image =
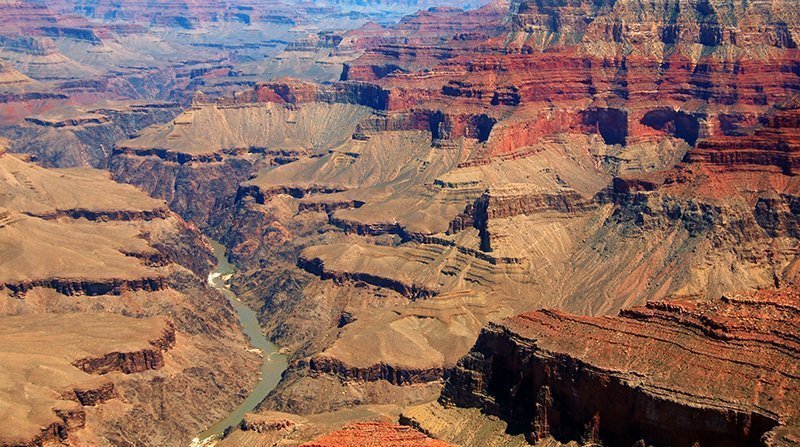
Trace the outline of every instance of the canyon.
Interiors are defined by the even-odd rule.
[[[247,344],[225,299],[208,288],[201,276],[214,265],[209,248],[199,231],[169,210],[164,202],[153,199],[130,186],[114,183],[105,172],[86,169],[45,169],[6,152],[0,156],[0,236],[3,263],[0,271],[3,350],[2,445],[49,445],[68,442],[77,445],[172,444],[210,423],[232,405],[242,391],[252,385],[253,377],[242,371],[256,371],[257,359],[245,350]]]
[[[434,0],[300,2],[271,0],[225,2],[55,1],[14,0],[0,4],[0,312],[7,385],[2,391],[0,445],[186,445],[237,407],[258,381],[259,358],[237,320],[236,305],[252,308],[265,335],[289,359],[279,381],[261,402],[208,445],[384,446],[787,446],[800,444],[798,327],[800,254],[800,51],[800,14],[791,0],[522,0],[462,3]],[[241,302],[227,300],[204,279],[227,261],[236,266],[223,283]],[[210,240],[221,241],[227,259],[215,258]]]

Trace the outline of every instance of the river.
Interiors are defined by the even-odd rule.
[[[255,312],[239,300],[226,283],[235,267],[225,258],[225,247],[221,244],[211,241],[217,261],[217,267],[208,277],[208,283],[221,292],[230,302],[234,308],[246,334],[250,341],[251,348],[260,350],[263,355],[260,380],[254,389],[242,403],[226,417],[208,428],[191,442],[191,447],[212,446],[227,428],[238,425],[246,413],[250,412],[275,388],[287,366],[287,356],[278,353],[278,347],[269,341],[263,334]]]

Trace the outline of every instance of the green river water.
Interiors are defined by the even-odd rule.
[[[217,268],[208,276],[208,282],[228,299],[234,308],[243,327],[243,331],[249,339],[251,348],[260,350],[263,354],[260,379],[257,385],[243,402],[226,417],[208,428],[191,442],[191,447],[210,446],[222,435],[227,428],[238,425],[246,413],[250,412],[275,388],[287,366],[287,356],[278,353],[278,347],[269,341],[263,334],[255,312],[239,300],[226,284],[226,280],[235,268],[225,257],[225,247],[216,242],[212,242],[217,262]]]

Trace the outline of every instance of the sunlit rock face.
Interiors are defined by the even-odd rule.
[[[797,343],[783,329],[794,327],[797,316],[798,291],[786,289],[727,295],[715,300],[698,302],[691,297],[676,298],[666,303],[656,302],[622,311],[617,317],[582,317],[556,311],[529,312],[485,327],[472,351],[459,361],[441,397],[446,404],[481,408],[489,414],[499,415],[534,442],[552,438],[615,445],[634,445],[641,440],[649,444],[728,446],[765,445],[785,445],[798,422],[796,392],[782,393],[800,387],[793,373],[797,366]]]
[[[209,247],[197,229],[170,211],[165,202],[151,198],[133,186],[114,183],[104,171],[85,169],[45,169],[11,154],[0,152],[0,310],[4,388],[0,393],[1,417],[6,422],[0,432],[2,445],[115,445],[127,439],[143,444],[180,444],[235,407],[242,389],[254,384],[258,358],[244,349],[248,346],[227,300],[206,286],[205,277],[214,264]],[[201,362],[217,363],[213,368],[203,366]],[[138,428],[158,425],[147,431]]]

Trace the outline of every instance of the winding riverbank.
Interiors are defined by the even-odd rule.
[[[221,292],[230,302],[234,308],[253,349],[258,349],[263,355],[260,381],[244,401],[225,418],[209,427],[192,441],[191,447],[211,446],[227,429],[240,423],[246,413],[251,412],[275,388],[287,366],[287,357],[278,352],[279,348],[268,340],[264,335],[258,322],[256,313],[238,299],[233,291],[231,291],[226,282],[235,268],[227,259],[225,255],[225,246],[212,240],[212,244],[217,262],[217,267],[208,277],[208,283]]]

